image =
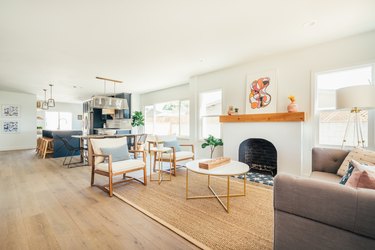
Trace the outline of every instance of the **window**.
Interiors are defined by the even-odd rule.
[[[369,84],[372,80],[372,66],[366,66],[364,67],[359,67],[346,70],[342,70],[326,73],[318,73],[316,78],[317,88],[316,101],[317,99],[316,108],[316,112],[318,116],[319,130],[318,143],[322,145],[342,145],[346,127],[350,114],[350,112],[346,110],[334,110],[336,105],[336,90],[340,88],[352,86]],[[363,137],[365,141],[365,147],[368,143],[368,134],[369,120],[367,111],[361,111],[360,115],[362,121]],[[356,146],[357,142],[355,140],[353,125],[348,130],[345,146]]]
[[[51,130],[71,130],[72,128],[72,113],[68,112],[54,112],[46,111],[45,114],[45,125],[46,129]]]
[[[200,139],[207,138],[210,134],[218,138],[221,138],[221,128],[219,120],[219,117],[222,113],[222,90],[217,90],[213,91],[200,93],[200,112],[199,110],[200,118]]]
[[[174,101],[145,106],[145,132],[151,134],[166,135],[171,134],[175,134],[182,137],[188,137],[190,134],[190,100],[183,100],[181,101]]]

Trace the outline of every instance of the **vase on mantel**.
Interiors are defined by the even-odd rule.
[[[298,112],[298,104],[294,102],[296,101],[292,101],[287,107],[288,112],[290,113],[294,112]]]

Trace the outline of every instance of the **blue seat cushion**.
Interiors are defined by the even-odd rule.
[[[181,151],[181,148],[177,140],[174,140],[170,141],[165,141],[164,143],[164,147],[174,147],[176,151],[176,152]]]
[[[111,155],[112,157],[112,162],[122,161],[125,160],[129,160],[130,158],[128,148],[126,144],[123,144],[125,145],[119,147],[101,148],[102,153],[106,155]]]

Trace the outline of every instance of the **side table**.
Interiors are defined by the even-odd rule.
[[[172,177],[172,170],[171,172],[172,166],[172,148],[168,147],[153,147],[151,148],[150,149],[150,181],[158,181],[159,186],[162,181],[171,181]],[[161,161],[162,158],[164,153],[169,153],[169,171],[163,169],[163,161]],[[153,173],[152,167],[153,163],[152,159],[152,155],[154,155],[154,161],[158,161],[158,165],[157,163],[158,168],[154,170],[157,172],[157,179],[153,179],[152,177]],[[164,179],[163,177],[163,173],[168,173],[169,175],[169,179]]]

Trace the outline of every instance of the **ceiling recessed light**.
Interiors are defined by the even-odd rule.
[[[317,25],[318,21],[314,19],[315,20],[311,20],[309,21],[304,23],[303,27],[306,28],[311,28]]]

